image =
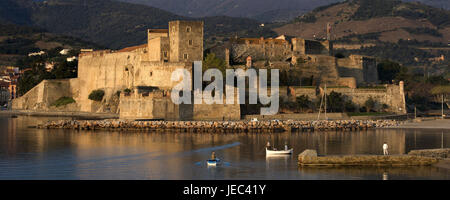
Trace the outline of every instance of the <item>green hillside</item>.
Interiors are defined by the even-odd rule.
[[[31,52],[37,52],[41,50],[49,50],[57,48],[68,48],[72,49],[91,48],[104,48],[91,42],[87,42],[77,38],[49,33],[42,29],[26,26],[22,26],[11,24],[0,24],[0,65],[14,65],[18,59],[23,58]]]
[[[72,36],[96,43],[113,49],[117,49],[129,46],[145,43],[146,39],[146,30],[150,28],[167,28],[168,21],[175,20],[205,20],[205,32],[207,40],[218,37],[227,37],[237,35],[244,36],[275,35],[270,29],[259,28],[259,23],[255,20],[242,18],[222,17],[190,18],[177,15],[155,8],[146,6],[107,0],[86,1],[84,0],[51,0],[43,2],[37,2],[30,0],[2,0],[3,6],[21,10],[22,14],[18,15],[13,12],[9,12],[0,16],[0,20],[18,24],[25,24],[43,28],[50,32]]]

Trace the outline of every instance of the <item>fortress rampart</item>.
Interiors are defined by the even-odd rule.
[[[345,100],[349,100],[353,102],[358,108],[363,107],[365,102],[370,98],[374,99],[376,103],[375,109],[380,109],[384,103],[387,105],[386,111],[388,112],[406,114],[406,105],[404,93],[403,82],[398,85],[384,85],[384,88],[360,88],[338,87],[327,87],[327,92],[328,96],[332,91],[343,94]],[[324,88],[319,88],[318,92],[317,89],[312,87],[289,87],[282,87],[279,89],[287,91],[286,93],[280,92],[280,97],[286,99],[294,99],[299,96],[304,95],[308,96],[309,100],[319,100],[316,98],[321,98],[324,92]]]
[[[74,111],[98,113],[119,113],[121,118],[132,119],[198,120],[237,120],[241,118],[240,104],[211,104],[175,105],[170,99],[170,91],[179,82],[171,81],[172,74],[175,70],[182,69],[192,72],[193,62],[203,60],[203,22],[189,21],[174,21],[169,23],[169,29],[148,29],[148,40],[146,44],[125,48],[117,51],[107,50],[84,52],[79,55],[78,68],[78,78],[61,80],[47,80],[42,82],[23,96],[13,101],[13,109],[38,110],[49,110],[51,104],[61,97],[72,97],[76,102],[70,109]],[[341,86],[328,90],[342,93],[356,104],[362,105],[370,96],[382,104],[388,104],[391,112],[400,113],[405,113],[405,106],[403,86],[388,85],[384,90],[367,90],[358,88],[359,86],[377,83],[378,79],[375,59],[366,56],[352,55],[346,58],[337,58],[332,56],[333,46],[330,41],[316,41],[293,38],[290,43],[283,37],[273,38],[234,38],[223,48],[216,48],[217,55],[222,56],[231,68],[259,68],[278,69],[299,74],[299,79],[310,78],[315,85],[322,87],[326,84],[330,86]],[[317,97],[315,87],[309,88],[293,87],[280,89],[280,97],[292,98],[304,94],[313,99]],[[104,95],[102,101],[95,101],[88,99],[90,93],[95,90],[104,90]],[[125,89],[130,90],[130,93],[125,93]]]
[[[260,68],[273,68],[294,71],[298,74],[302,74],[300,78],[311,78],[312,75],[317,84],[326,84],[346,86],[361,86],[378,83],[378,79],[377,64],[375,59],[370,57],[358,55],[353,55],[343,58],[338,58],[333,55],[333,43],[327,40],[323,41],[306,40],[302,38],[292,38],[290,43],[284,35],[276,38],[231,38],[228,43],[222,46],[217,46],[207,50],[207,52],[213,53],[218,57],[226,61],[227,65],[235,68],[246,63],[250,57],[253,67]]]

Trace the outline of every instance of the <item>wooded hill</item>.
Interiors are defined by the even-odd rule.
[[[93,1],[79,0],[52,0],[44,1],[22,0],[2,0],[0,6],[0,22],[5,22],[33,26],[42,28],[52,33],[62,34],[79,38],[105,46],[112,49],[118,49],[126,47],[145,43],[147,37],[146,30],[150,28],[167,28],[168,21],[175,20],[203,20],[205,23],[205,35],[207,40],[220,40],[224,37],[230,37],[236,35],[247,37],[253,36],[258,37],[262,35],[267,36],[276,35],[270,29],[258,26],[261,24],[255,20],[243,18],[237,18],[218,16],[220,17],[192,18],[176,15],[166,11],[157,8],[140,5],[109,0],[97,0]]]

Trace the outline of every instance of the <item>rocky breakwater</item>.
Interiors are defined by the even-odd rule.
[[[357,130],[380,127],[387,127],[398,126],[400,122],[393,120],[346,120],[328,121],[324,120],[314,121],[296,121],[290,120],[282,121],[278,120],[264,121],[138,121],[116,120],[60,120],[58,121],[51,121],[37,125],[37,128],[54,129],[69,129],[92,130],[108,129],[125,130],[137,130],[160,131],[193,132],[233,133],[251,132],[254,133],[274,132],[297,131],[340,130]]]
[[[435,158],[407,155],[390,155],[386,156],[382,155],[355,155],[317,156],[317,152],[314,150],[306,150],[298,155],[298,162],[299,166],[422,166],[431,165],[437,163],[439,160]]]
[[[409,155],[422,156],[426,157],[439,158],[450,158],[449,156],[450,154],[450,148],[442,148],[440,149],[430,149],[416,150],[412,150],[407,154]]]
[[[401,121],[391,120],[335,120],[331,121],[325,120],[303,121],[295,121],[289,120],[285,122],[290,126],[292,131],[316,131],[337,130],[348,131],[365,130],[371,128],[382,128],[395,127],[400,125]]]

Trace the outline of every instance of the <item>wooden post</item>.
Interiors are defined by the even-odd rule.
[[[327,93],[327,87],[325,83],[325,89],[324,96],[325,100],[324,101],[325,105],[324,103],[325,107],[325,113],[324,111],[325,116],[325,120],[328,120],[327,115],[327,101],[326,97]]]
[[[414,106],[414,110],[415,118],[414,118],[415,120],[417,116],[416,109],[416,105]]]
[[[441,111],[441,118],[444,119],[444,92],[442,95]]]

